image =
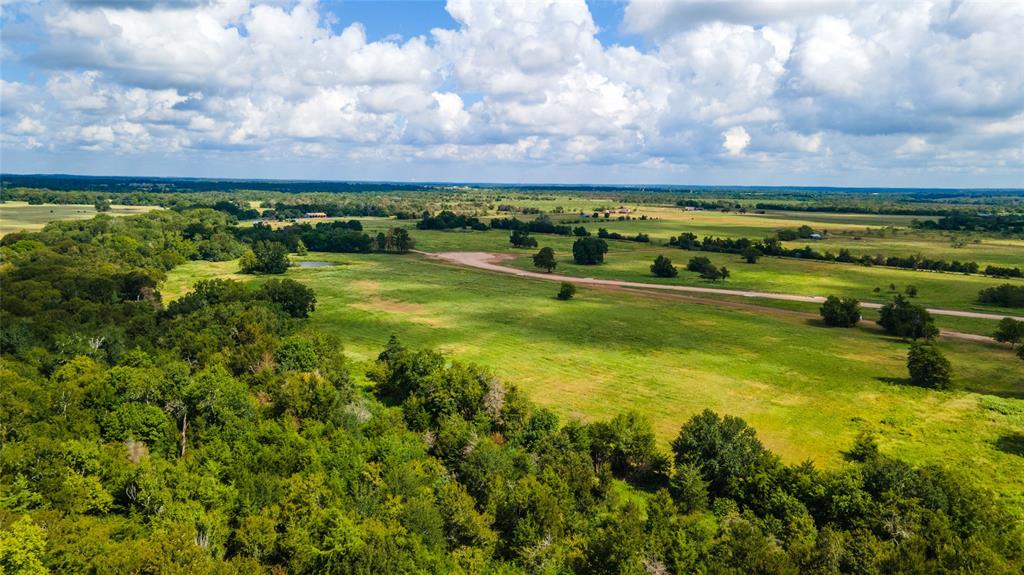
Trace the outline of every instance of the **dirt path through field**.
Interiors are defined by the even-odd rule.
[[[650,290],[743,297],[754,299],[764,299],[813,303],[825,302],[825,297],[718,288],[655,284],[627,281],[567,276],[554,273],[543,273],[513,268],[499,263],[517,257],[510,254],[498,254],[486,252],[416,252],[422,255],[455,264],[528,278],[549,281],[565,281],[585,285],[615,289],[642,290],[653,295]],[[927,308],[931,314],[997,320],[1007,316],[1024,322],[1023,317],[936,308]],[[744,308],[769,313],[786,313],[786,310],[722,300],[712,300],[704,298],[691,298],[728,307]],[[948,330],[940,330],[943,337],[983,343],[994,343],[991,337]],[[882,304],[862,302],[862,307],[872,309],[882,308]],[[791,311],[790,314],[798,314],[813,318],[817,316],[803,312]]]

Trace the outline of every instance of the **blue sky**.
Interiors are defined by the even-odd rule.
[[[363,2],[208,0],[45,0],[4,3],[1,12],[0,169],[11,172],[59,172],[92,174],[390,180],[796,185],[1024,187],[1024,8],[1020,2],[853,2],[666,0],[587,2],[582,0]]]

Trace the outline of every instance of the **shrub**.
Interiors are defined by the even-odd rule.
[[[557,294],[557,299],[565,301],[573,298],[576,292],[576,288],[574,284],[567,282],[562,282],[559,292]]]

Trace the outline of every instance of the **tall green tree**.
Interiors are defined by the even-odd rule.
[[[916,386],[938,389],[948,389],[951,384],[951,375],[952,371],[950,363],[945,357],[934,345],[914,342],[908,351],[907,364],[911,383]]]
[[[534,266],[543,269],[549,273],[557,267],[557,263],[554,250],[550,247],[544,247],[536,254],[532,256]]]

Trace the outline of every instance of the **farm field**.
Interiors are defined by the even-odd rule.
[[[63,204],[53,204],[31,205],[26,202],[16,201],[0,202],[0,236],[19,231],[37,231],[43,228],[49,222],[61,220],[79,220],[90,219],[98,215],[93,205]],[[144,213],[158,208],[154,206],[128,206],[115,204],[107,214],[113,216],[126,216]]]
[[[879,432],[884,451],[918,463],[937,463],[962,469],[1020,506],[1024,458],[997,449],[1024,425],[1024,367],[1006,348],[963,342],[940,341],[938,345],[953,363],[956,392],[935,392],[904,386],[906,344],[868,329],[830,330],[783,312],[775,316],[637,294],[584,288],[573,302],[556,301],[552,284],[450,266],[417,256],[348,255],[312,253],[302,259],[336,262],[337,266],[289,269],[287,275],[315,289],[319,301],[309,327],[340,335],[353,359],[372,360],[392,333],[408,345],[440,349],[461,360],[478,363],[527,391],[531,398],[565,416],[593,420],[633,408],[651,416],[660,440],[666,444],[683,420],[706,407],[742,417],[754,425],[767,445],[792,463],[809,458],[824,466],[841,465],[841,453],[861,429]],[[235,262],[192,262],[171,271],[164,297],[180,296],[194,280],[234,274]]]

